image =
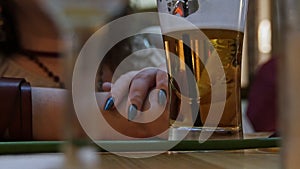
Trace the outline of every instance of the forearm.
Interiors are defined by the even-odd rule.
[[[62,89],[46,88],[42,88],[32,87],[32,120],[33,140],[61,140],[67,138],[67,132],[72,132],[74,137],[84,137],[85,134],[80,125],[76,115],[72,110],[73,109],[68,109],[68,104],[73,102],[69,102],[68,99],[71,99],[69,91]],[[106,125],[101,125],[97,130],[101,136],[99,134],[98,139],[116,139],[111,133]],[[105,100],[106,94],[104,93],[97,93],[97,100],[100,102],[99,105],[102,106]],[[104,124],[102,121],[100,124]],[[67,131],[68,129],[73,131]]]
[[[72,132],[74,137],[79,138],[86,137],[85,133],[80,124],[75,113],[72,109],[68,108],[68,104],[73,103],[67,100],[71,99],[70,92],[66,90],[62,89],[46,88],[42,88],[32,87],[32,122],[33,140],[62,140],[68,137],[67,132]],[[111,134],[113,133],[112,128],[105,125],[104,119],[100,117],[101,121],[99,128],[95,129],[99,132],[97,139],[124,139],[124,138]],[[107,93],[96,93],[100,108],[103,105],[107,96]],[[119,118],[114,112],[110,112],[111,114],[107,116],[111,120],[115,120]],[[86,121],[82,121],[84,126],[85,122]]]
[[[45,88],[38,88],[32,87],[32,120],[33,140],[54,140],[61,139],[63,134],[63,106],[66,101],[67,92],[63,90],[59,89]]]
[[[36,140],[61,140],[66,138],[68,132],[73,132],[73,137],[79,138],[86,137],[85,133],[80,124],[75,113],[72,109],[68,109],[68,105],[71,98],[69,92],[61,89],[43,88],[36,88],[32,87],[32,115],[33,123],[32,121],[33,139]],[[96,93],[96,96],[102,115],[99,112],[99,122],[96,127],[92,129],[98,132],[93,139],[121,139],[144,138],[156,136],[167,129],[168,125],[168,113],[164,111],[164,115],[155,120],[155,122],[142,125],[141,124],[129,121],[124,116],[120,115],[126,113],[126,102],[122,103],[123,109],[119,113],[117,109],[106,111],[103,110],[105,102],[108,97],[108,93]],[[144,114],[154,115],[161,111],[158,104],[154,104],[152,108],[154,110]],[[94,121],[86,121],[82,120],[83,126],[93,124]],[[96,120],[94,119],[84,118],[90,120]],[[89,116],[89,113],[85,114]],[[143,116],[139,117],[143,119]],[[96,133],[93,130],[92,133]]]
[[[67,91],[62,89],[46,88],[42,88],[32,87],[32,120],[33,140],[60,140],[64,138],[64,130],[66,126],[65,114],[66,110],[68,95],[69,95]]]

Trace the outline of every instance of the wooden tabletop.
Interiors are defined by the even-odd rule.
[[[147,158],[132,158],[122,157],[117,155],[111,154],[105,154],[101,155],[101,162],[99,168],[104,169],[112,168],[133,169],[137,169],[141,168],[146,169],[155,169],[159,168],[168,169],[184,168],[189,169],[241,169],[273,169],[280,168],[280,158],[278,149],[272,149],[260,149],[237,151],[226,151],[204,152],[194,152],[166,153],[151,157]]]
[[[130,169],[156,169],[160,168],[165,169],[229,169],[280,169],[280,162],[279,148],[268,148],[266,149],[256,149],[232,151],[217,151],[185,152],[169,152],[146,158],[130,158],[110,153],[96,152],[93,156],[85,154],[84,158],[80,159],[80,155],[73,159],[72,166],[68,168],[77,169],[83,169],[85,167],[93,169],[111,169],[115,168]],[[66,155],[62,153],[42,153],[40,154],[3,155],[0,156],[0,168],[19,169],[19,168],[26,169],[50,169],[66,168]],[[78,165],[78,161],[85,161],[84,164]],[[96,163],[96,167],[86,166],[91,164]],[[126,155],[136,155],[133,152]]]
[[[0,156],[0,169],[4,168],[15,169],[56,169],[60,168],[75,169],[108,169],[112,168],[133,169],[155,169],[159,168],[168,169],[184,168],[193,169],[264,169],[272,168],[271,169],[281,168],[281,163],[279,142],[279,138],[250,138],[242,140],[211,140],[200,144],[198,141],[183,141],[168,151],[159,153],[157,149],[161,150],[161,145],[167,146],[173,142],[160,140],[128,141],[99,141],[103,147],[113,147],[118,153],[109,152],[104,149],[94,145],[74,147],[70,144],[64,144],[67,142],[9,142],[0,144],[1,155]]]

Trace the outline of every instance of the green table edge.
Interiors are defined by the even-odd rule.
[[[72,143],[76,145],[81,146],[89,144],[95,146],[99,152],[108,152],[105,148],[109,147],[110,151],[122,152],[155,151],[161,151],[165,150],[165,147],[171,147],[168,151],[193,151],[216,150],[233,150],[246,149],[265,148],[280,147],[281,138],[277,137],[273,138],[259,138],[251,139],[229,140],[209,140],[199,144],[199,141],[194,141],[184,140],[177,143],[177,141],[157,140],[141,140],[113,141],[97,141],[93,143],[87,143],[87,141],[32,141],[4,142],[0,142],[0,154],[21,154],[44,153],[54,153],[63,152],[62,149],[65,145]]]

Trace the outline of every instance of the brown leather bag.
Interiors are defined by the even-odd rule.
[[[19,141],[32,140],[32,111],[31,92],[31,88],[29,83],[25,79],[21,78],[8,78],[2,77],[0,80],[0,140],[17,140]]]

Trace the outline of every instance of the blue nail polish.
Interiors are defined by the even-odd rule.
[[[114,100],[111,96],[110,98],[108,98],[104,107],[104,110],[108,110],[112,108],[114,104]]]
[[[128,109],[128,120],[131,121],[136,117],[137,113],[137,107],[133,104],[131,104]]]
[[[161,89],[160,88],[158,95],[158,103],[161,105],[165,105],[166,101],[167,97],[166,99],[166,94],[165,90]]]

